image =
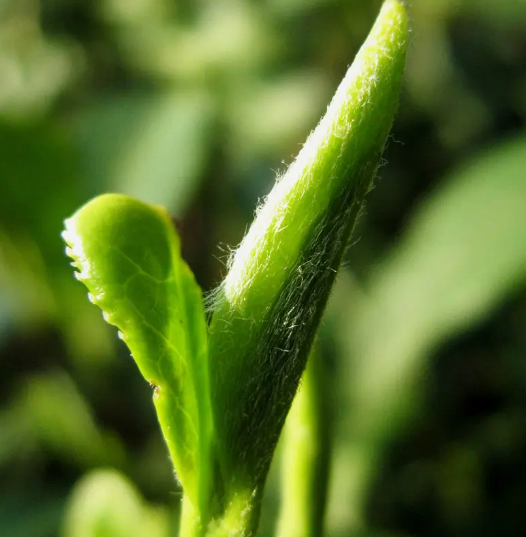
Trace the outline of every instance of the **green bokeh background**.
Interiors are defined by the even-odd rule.
[[[180,495],[154,414],[149,385],[143,381],[127,351],[73,278],[60,236],[63,220],[91,197],[107,191],[123,192],[168,206],[182,235],[183,253],[205,292],[211,290],[225,273],[229,251],[240,241],[257,205],[295,154],[323,112],[380,8],[377,0],[0,0],[0,536],[5,537],[103,537],[175,535]],[[412,0],[409,5],[414,25],[401,104],[377,183],[353,241],[320,333],[320,351],[327,366],[335,433],[327,534],[336,537],[523,536],[526,531],[526,6],[525,0]],[[272,535],[280,496],[275,467],[269,481],[260,535]]]

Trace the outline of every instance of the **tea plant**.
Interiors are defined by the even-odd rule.
[[[404,66],[408,27],[404,4],[399,0],[387,0],[370,34],[342,82],[324,116],[284,176],[279,179],[257,214],[256,219],[230,262],[228,275],[211,297],[211,319],[208,326],[201,291],[180,254],[180,241],[167,210],[120,194],[106,194],[91,201],[68,220],[63,235],[78,278],[88,287],[90,300],[101,308],[107,321],[117,326],[140,370],[154,389],[153,399],[174,467],[184,492],[181,525],[182,537],[252,535],[256,534],[264,485],[276,445],[305,367],[317,329],[346,246],[370,190],[397,107]],[[326,474],[326,467],[308,476],[312,457],[291,476],[292,481],[304,472],[305,486]],[[299,517],[307,518],[314,509],[312,496],[305,493]],[[316,405],[316,389],[305,392]],[[315,415],[307,412],[307,421]]]

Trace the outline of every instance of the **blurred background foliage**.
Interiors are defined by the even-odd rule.
[[[317,122],[378,12],[379,0],[0,0],[0,536],[5,537],[102,537],[175,535],[180,495],[155,418],[150,392],[113,330],[87,300],[84,287],[74,281],[60,237],[63,220],[88,199],[107,190],[123,192],[169,206],[181,232],[185,256],[205,292],[220,282],[230,248],[240,241],[257,205]],[[520,536],[526,532],[526,6],[525,0],[412,0],[410,6],[414,26],[400,111],[366,215],[361,220],[321,331],[320,346],[331,384],[335,437],[327,529],[330,536]],[[260,535],[273,534],[279,495],[275,468],[269,482]]]

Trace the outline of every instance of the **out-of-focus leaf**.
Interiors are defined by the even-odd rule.
[[[402,426],[411,414],[417,411],[418,378],[424,370],[428,353],[442,341],[482,320],[526,280],[526,139],[521,138],[487,151],[463,169],[451,175],[444,183],[420,208],[396,249],[381,265],[370,281],[367,296],[361,303],[353,302],[348,311],[345,325],[341,327],[342,343],[352,361],[350,368],[350,409],[344,419],[351,444],[343,448],[348,454],[337,459],[355,478],[338,481],[340,490],[334,496],[351,500],[350,485],[357,487],[354,494],[361,496],[376,462],[375,457],[391,434]]]
[[[207,159],[207,150],[211,132],[211,106],[206,94],[195,92],[191,94],[142,95],[129,97],[124,96],[109,98],[91,105],[78,119],[75,128],[86,174],[94,187],[90,195],[111,191],[126,193],[148,202],[161,203],[176,215],[181,214],[196,189]]]
[[[26,418],[25,414],[22,408],[18,407],[13,408],[8,407],[0,413],[0,468],[16,458],[22,458],[33,455],[37,448],[30,422]]]
[[[161,24],[137,25],[132,24],[124,28],[118,35],[127,54],[127,60],[132,67],[151,77],[178,81],[193,85],[197,82],[200,87],[203,82],[213,85],[218,80],[224,81],[228,84],[237,83],[248,75],[254,75],[261,66],[274,56],[280,36],[269,23],[265,9],[259,3],[237,2],[217,4],[213,2],[201,4],[193,25],[181,24],[176,21],[170,22],[165,20]]]
[[[231,101],[228,117],[231,123],[230,130],[233,139],[229,145],[232,154],[231,158],[234,162],[243,159],[251,162],[255,156],[283,154],[283,147],[290,146],[307,133],[323,109],[331,90],[327,87],[326,79],[318,73],[305,71],[293,74],[274,81],[270,85],[258,84],[248,89],[244,85],[240,90]]]
[[[86,475],[77,483],[70,497],[64,521],[62,535],[68,537],[169,537],[169,526],[167,513],[161,509],[148,506],[142,499],[136,489],[124,476],[113,470],[96,470]]]
[[[0,280],[2,284],[0,288],[0,341],[3,333],[3,328],[8,326],[12,328],[19,322],[27,326],[56,315],[56,301],[47,276],[46,264],[39,248],[26,234],[19,236],[14,240],[0,229]]]
[[[64,256],[61,242],[56,237],[60,233],[64,216],[71,213],[86,196],[88,189],[80,184],[75,152],[70,135],[58,122],[43,120],[19,124],[0,122],[0,182],[2,186],[0,198],[0,229],[7,235],[14,246],[22,250],[25,245],[31,243],[39,252],[49,277],[57,270],[64,270],[63,265]]]
[[[150,23],[156,23],[160,24],[170,17],[171,12],[174,7],[169,0],[102,0],[97,7],[102,17],[111,23],[119,25],[137,25],[139,26]]]
[[[464,0],[464,6],[462,6],[469,14],[474,14],[492,24],[501,24],[507,27],[513,26],[517,27],[526,23],[526,2],[523,0],[500,0],[496,2],[491,0]]]
[[[41,445],[58,454],[65,460],[69,460],[83,468],[95,467],[102,464],[123,465],[124,457],[122,447],[117,439],[97,426],[86,402],[68,376],[59,372],[31,377],[21,388],[14,406],[20,417],[25,420],[32,435]]]
[[[83,345],[77,345],[75,334],[93,327],[93,312],[84,306],[84,296],[76,286],[64,262],[63,244],[58,238],[65,218],[88,196],[89,188],[78,181],[79,176],[74,146],[66,130],[56,122],[47,119],[19,124],[0,122],[0,182],[2,186],[0,198],[0,300],[5,316],[4,324],[30,331],[30,327],[51,320],[61,327],[73,356],[81,361],[108,355],[109,342],[107,336],[99,333],[97,338],[86,338]]]
[[[493,24],[497,23],[517,24],[524,20],[526,16],[526,2],[523,0],[501,0],[497,2],[490,0],[426,0],[426,2],[415,2],[413,7],[418,21],[422,20],[421,17],[433,20],[456,17],[459,14],[475,15]]]
[[[1,2],[0,9],[0,78],[2,82],[0,89],[0,115],[7,117],[28,117],[39,114],[48,107],[65,88],[75,79],[82,64],[79,49],[73,46],[71,42],[61,42],[41,32],[40,13],[31,2]]]

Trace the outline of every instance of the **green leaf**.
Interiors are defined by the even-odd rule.
[[[279,435],[298,385],[317,328],[350,235],[372,184],[397,106],[405,60],[408,25],[405,9],[399,0],[387,0],[370,34],[340,86],[325,116],[309,138],[291,168],[275,185],[234,257],[228,274],[218,293],[210,329],[210,359],[211,393],[221,470],[225,484],[226,503],[245,513],[253,505],[253,517],[257,520],[257,503]]]
[[[147,202],[160,203],[168,207],[172,214],[179,216],[191,199],[198,186],[205,167],[212,128],[211,122],[212,110],[210,99],[203,92],[194,91],[190,93],[176,92],[118,95],[95,99],[75,120],[74,131],[89,183],[94,186],[92,196],[106,190],[124,193]]]
[[[206,516],[210,465],[209,460],[211,425],[209,402],[206,325],[201,294],[191,272],[180,256],[180,243],[167,211],[160,207],[146,204],[123,195],[107,194],[92,200],[66,222],[65,240],[69,246],[67,250],[79,272],[75,276],[88,287],[91,300],[103,310],[105,319],[119,328],[121,337],[127,344],[141,372],[154,388],[154,401],[160,424],[178,475],[193,509]]]

